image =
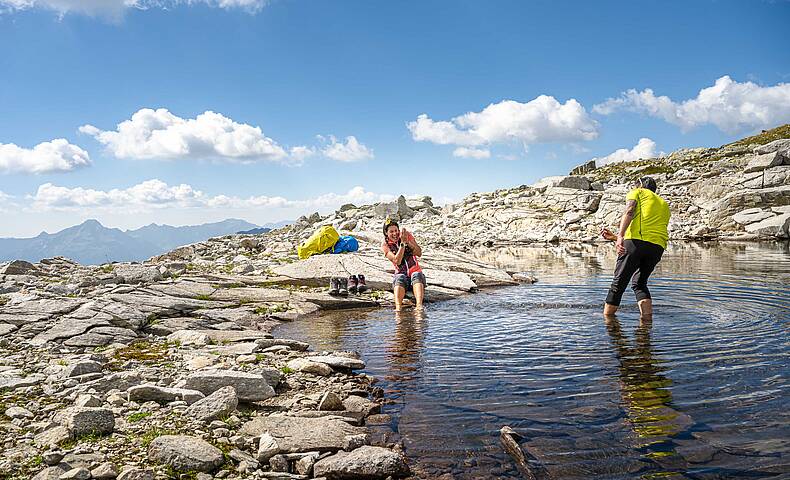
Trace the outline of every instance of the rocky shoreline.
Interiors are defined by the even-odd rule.
[[[774,240],[787,238],[790,225],[790,125],[716,149],[681,150],[663,158],[604,167],[580,166],[569,176],[544,179],[536,184],[469,196],[460,203],[437,209],[428,196],[366,206],[345,205],[329,216],[314,214],[286,227],[261,235],[233,235],[184,246],[140,264],[80,265],[62,257],[32,263],[17,261],[0,265],[0,433],[3,437],[0,479],[142,479],[165,478],[383,479],[413,477],[390,419],[379,411],[386,400],[374,379],[360,372],[365,363],[353,352],[311,352],[305,343],[271,336],[274,326],[323,311],[392,305],[391,266],[378,251],[384,217],[399,219],[426,249],[421,262],[429,282],[426,301],[441,301],[487,288],[535,281],[529,274],[498,269],[473,254],[480,247],[598,242],[599,226],[616,224],[630,180],[646,174],[656,177],[674,212],[669,234],[673,240]],[[299,261],[295,247],[321,225],[330,224],[360,240],[360,250],[352,254],[315,256]],[[330,277],[364,273],[371,292],[335,298],[326,292]]]

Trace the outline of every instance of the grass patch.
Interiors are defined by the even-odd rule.
[[[114,270],[114,265],[110,264],[108,264],[100,267],[100,269],[103,273],[107,273],[108,274],[113,272]]]
[[[4,295],[0,295],[0,306],[3,306],[7,304],[10,300],[10,298]]]
[[[287,366],[284,366],[280,368],[281,372],[285,374],[289,374],[294,372],[294,370]]]
[[[200,294],[196,296],[195,299],[204,301],[208,301],[212,300],[212,299],[211,295],[207,294]]]
[[[131,423],[135,423],[140,421],[152,415],[152,413],[150,412],[137,412],[127,416],[127,421]]]
[[[254,311],[257,315],[264,316],[287,311],[289,306],[285,303],[277,303],[277,304],[262,306],[257,307]]]
[[[108,363],[108,367],[112,370],[120,370],[126,361],[137,361],[146,364],[159,364],[164,360],[168,359],[168,349],[172,347],[178,347],[180,342],[174,342],[152,343],[148,341],[137,341],[115,351],[110,362]]]
[[[762,131],[760,134],[739,140],[727,145],[740,146],[752,145],[756,144],[763,145],[779,139],[790,138],[790,124],[786,124],[769,130]]]

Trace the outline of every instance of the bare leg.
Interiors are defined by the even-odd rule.
[[[395,299],[395,311],[401,311],[402,307],[402,303],[406,293],[406,289],[399,285],[395,286],[393,291]]]
[[[413,290],[415,298],[415,304],[416,302],[415,308],[420,310],[423,306],[423,303],[425,287],[421,282],[417,282],[413,284]]]
[[[653,311],[652,303],[652,299],[644,299],[637,302],[640,310],[640,320],[647,322],[652,321]]]
[[[605,303],[603,314],[606,317],[614,317],[619,307],[615,305],[612,305],[608,303]]]

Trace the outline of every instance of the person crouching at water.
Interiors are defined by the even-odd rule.
[[[387,218],[383,226],[384,240],[381,247],[384,254],[393,264],[396,270],[393,279],[393,291],[395,298],[395,310],[400,312],[403,300],[408,289],[412,288],[415,299],[415,309],[422,309],[426,283],[426,279],[416,259],[422,254],[422,249],[417,243],[413,235],[404,228],[400,229],[397,222]]]
[[[644,320],[652,320],[652,298],[647,285],[648,278],[660,260],[667,245],[670,211],[667,202],[656,193],[657,187],[655,180],[650,177],[642,177],[635,183],[634,188],[627,194],[625,211],[622,216],[618,236],[605,228],[600,232],[603,238],[615,242],[618,255],[612,283],[607,296],[603,314],[611,317],[618,309],[623,294],[630,280],[634,290],[640,311],[640,317]]]

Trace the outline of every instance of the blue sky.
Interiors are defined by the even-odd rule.
[[[153,222],[181,225],[238,217],[260,224],[336,208],[340,203],[376,201],[394,195],[431,194],[437,203],[459,199],[469,193],[532,183],[543,176],[565,174],[574,166],[595,157],[605,162],[658,154],[689,146],[715,146],[790,120],[790,1],[569,2],[555,1],[421,1],[417,2],[257,0],[0,0],[0,207],[3,217],[0,236],[32,236],[43,230],[53,232],[92,217],[111,227],[134,228]]]

